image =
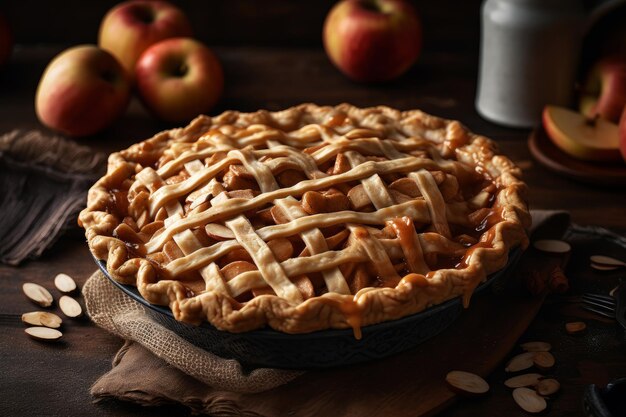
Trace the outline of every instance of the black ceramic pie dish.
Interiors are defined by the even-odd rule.
[[[169,308],[151,304],[142,297],[135,286],[121,284],[111,278],[106,268],[106,263],[100,259],[95,261],[106,277],[121,290],[133,299],[147,307],[146,311],[157,321],[193,344],[224,358],[235,359],[247,367],[268,367],[288,369],[302,369],[325,368],[364,362],[389,356],[412,348],[443,331],[459,316],[463,308],[459,297],[447,301],[418,313],[396,320],[363,327],[361,340],[356,340],[352,329],[330,329],[304,334],[288,334],[270,329],[263,329],[241,333],[232,333],[219,330],[207,323],[197,326],[190,325],[176,320]],[[475,293],[480,292],[496,281],[503,278],[512,265],[516,263],[522,251],[515,248],[510,254],[508,263],[506,267],[492,275],[476,289]]]

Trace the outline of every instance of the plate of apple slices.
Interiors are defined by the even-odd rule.
[[[545,106],[542,116],[542,126],[534,130],[529,137],[529,148],[534,158],[543,165],[552,170],[567,177],[588,183],[608,185],[626,185],[626,122],[619,125],[600,117],[589,117],[581,113],[560,106]]]

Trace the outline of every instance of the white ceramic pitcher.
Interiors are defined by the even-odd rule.
[[[482,6],[482,27],[476,107],[481,116],[493,122],[512,127],[534,127],[539,123],[542,109],[546,104],[567,105],[571,103],[583,34],[599,17],[625,0],[609,0],[602,2],[590,13],[585,13],[581,0],[486,0]]]

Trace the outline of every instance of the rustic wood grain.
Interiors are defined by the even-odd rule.
[[[513,296],[497,297],[488,292],[472,299],[472,304],[450,328],[414,349],[376,362],[351,366],[336,370],[309,372],[296,380],[272,391],[269,395],[259,394],[246,399],[245,403],[265,401],[266,415],[330,416],[334,415],[368,417],[384,416],[405,417],[432,416],[459,398],[446,386],[445,377],[450,370],[461,370],[488,377],[507,356],[541,307],[544,296],[526,297]]]

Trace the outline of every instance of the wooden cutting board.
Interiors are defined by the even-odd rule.
[[[266,393],[246,396],[238,401],[245,411],[247,402],[253,410],[265,416],[332,416],[336,417],[423,416],[433,415],[454,401],[457,396],[446,386],[445,377],[450,370],[465,370],[486,377],[502,363],[540,309],[545,296],[496,296],[488,291],[472,299],[471,305],[454,324],[442,333],[414,349],[383,360],[326,371],[310,371],[290,383]]]

